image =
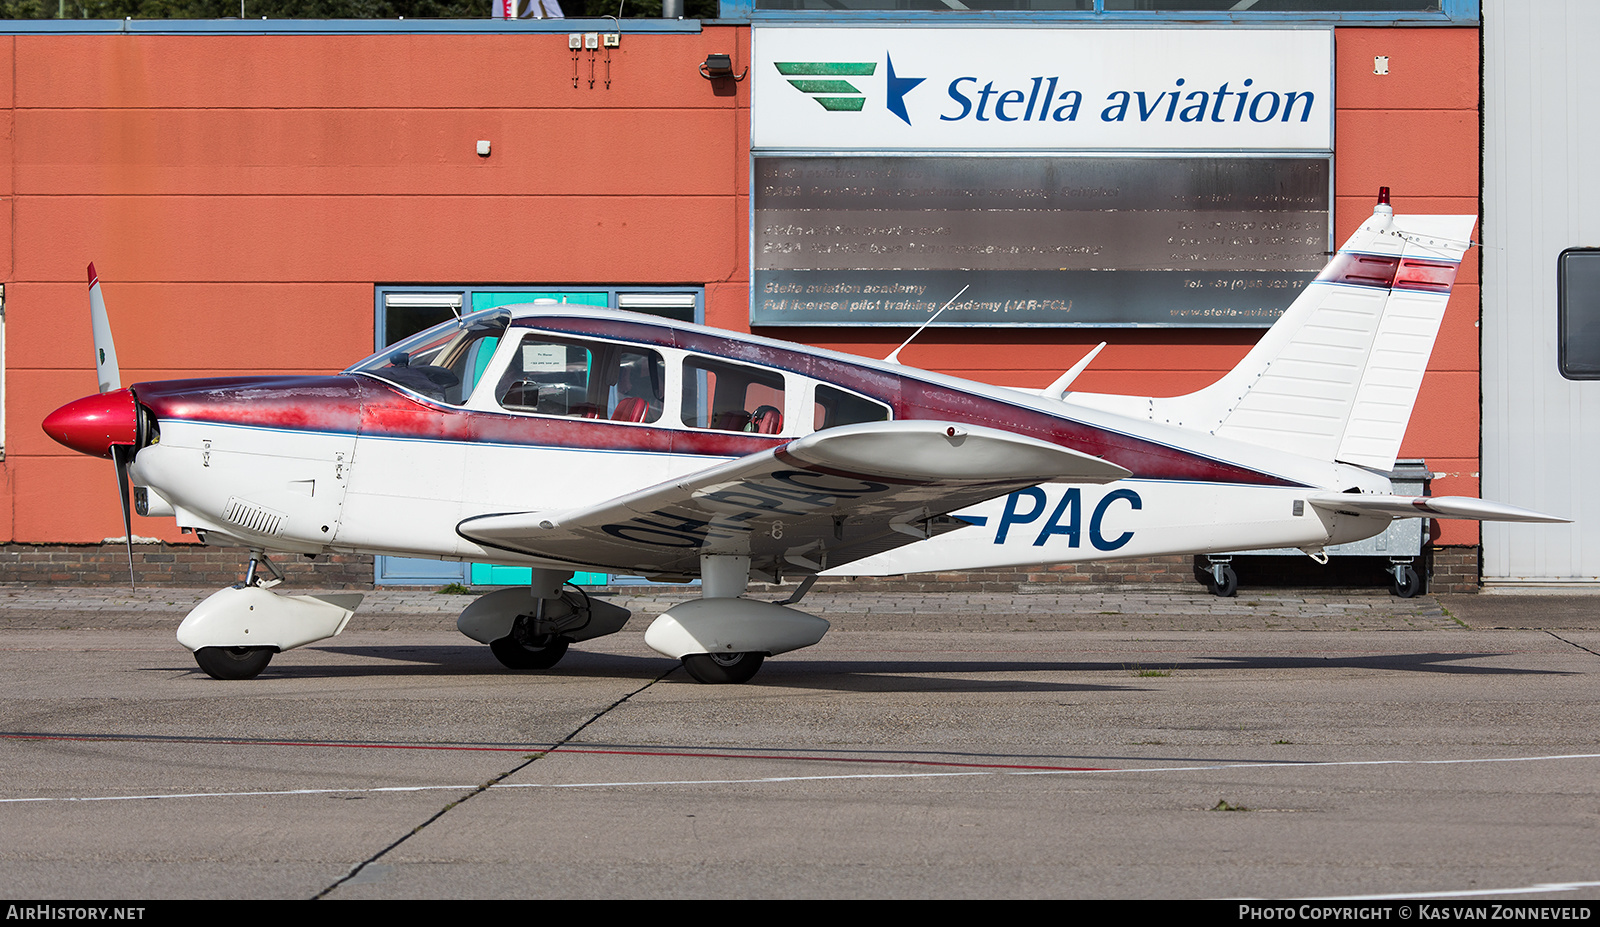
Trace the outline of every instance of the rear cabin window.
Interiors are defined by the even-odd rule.
[[[781,374],[771,371],[701,359],[691,359],[685,362],[682,404],[683,423],[691,427],[779,435],[783,430],[784,380]]]
[[[881,403],[856,394],[820,384],[816,387],[813,428],[818,430],[850,424],[891,420],[890,409]]]
[[[510,411],[644,423],[657,422],[663,409],[663,361],[654,351],[608,344],[559,340],[536,334],[523,337],[497,387],[496,397],[502,407]]]

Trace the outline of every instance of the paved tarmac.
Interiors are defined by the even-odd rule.
[[[1600,898],[1600,597],[1547,595],[1422,596],[1245,589],[1227,601],[1193,589],[1104,588],[1010,596],[813,593],[800,606],[835,623],[819,646],[772,659],[749,686],[703,686],[643,645],[643,628],[682,594],[650,590],[610,598],[637,614],[623,633],[580,645],[553,671],[510,673],[452,627],[467,598],[414,590],[373,593],[344,635],[278,656],[259,680],[220,683],[200,673],[171,634],[184,613],[211,590],[0,587],[0,892],[13,899],[314,898],[1336,898],[1498,898],[1531,905]]]

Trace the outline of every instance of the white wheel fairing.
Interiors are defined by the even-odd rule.
[[[178,642],[193,652],[208,647],[231,648],[266,648],[283,651],[337,635],[343,630],[364,596],[357,594],[310,596],[279,596],[260,586],[235,586],[218,591],[197,605],[182,622],[177,633]]]
[[[731,654],[749,652],[773,655],[815,645],[832,625],[824,619],[772,603],[739,598],[693,600],[677,605],[660,615],[646,631],[645,643],[658,653],[676,659],[695,654]]]

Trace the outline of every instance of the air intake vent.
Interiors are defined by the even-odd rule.
[[[277,535],[286,516],[233,496],[229,500],[223,515],[224,519],[251,532],[266,535]]]

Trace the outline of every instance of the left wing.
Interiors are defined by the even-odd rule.
[[[835,427],[584,509],[486,515],[465,519],[456,527],[460,536],[486,546],[569,563],[658,576],[691,576],[699,574],[701,554],[750,555],[753,571],[773,577],[786,573],[815,573],[962,526],[947,513],[1045,481],[1105,483],[1129,476],[1128,470],[1106,460],[1036,439],[992,428],[927,421],[895,421]]]

